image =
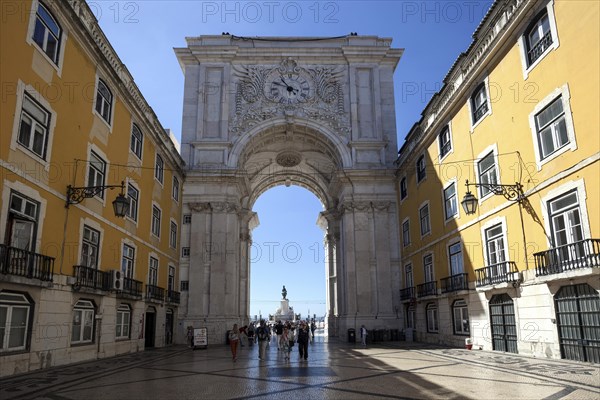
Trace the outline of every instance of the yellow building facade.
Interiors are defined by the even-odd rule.
[[[183,162],[175,145],[141,94],[128,71],[110,45],[85,1],[24,1],[3,4],[0,57],[2,84],[0,171],[0,376],[172,344],[180,295],[178,271],[182,184],[184,179]],[[129,206],[123,218],[116,216],[112,203],[118,198]]]
[[[598,2],[532,1],[496,1],[475,32],[473,44],[454,62],[439,93],[435,94],[408,135],[397,160],[398,196],[401,233],[402,289],[400,293],[408,333],[421,341],[556,358],[600,363],[600,192],[598,187],[600,146],[598,119],[599,99],[599,6]]]

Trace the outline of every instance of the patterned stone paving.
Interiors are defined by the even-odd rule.
[[[408,342],[387,342],[365,348],[318,338],[309,348],[309,361],[300,361],[294,352],[290,361],[286,361],[274,345],[269,348],[267,360],[259,362],[257,346],[242,348],[237,362],[233,362],[227,346],[211,346],[205,350],[194,350],[181,346],[177,346],[68,366],[0,379],[0,400],[22,399],[85,400],[104,399],[279,399],[549,399],[600,399],[600,365],[559,360],[539,359],[504,353],[447,348]]]

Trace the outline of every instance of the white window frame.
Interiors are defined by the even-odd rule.
[[[51,164],[54,133],[57,118],[57,114],[52,108],[50,103],[31,85],[26,85],[20,80],[17,81],[17,89],[15,110],[10,147],[11,150],[18,151],[30,158],[30,159],[43,166],[44,170],[48,173]],[[21,114],[23,109],[24,99],[26,95],[32,99],[44,109],[49,115],[49,124],[47,130],[45,157],[42,158],[18,142],[20,130],[21,120]]]
[[[167,287],[167,291],[175,291],[175,282],[176,282],[175,278],[176,274],[174,265],[169,265],[168,268],[168,276]]]
[[[130,338],[131,330],[131,307],[127,304],[121,303],[116,311],[115,328],[115,340],[125,340]]]
[[[426,317],[427,333],[439,333],[439,313],[437,304],[433,303],[429,303],[426,307]]]
[[[189,258],[190,256],[190,247],[182,247],[182,252],[181,254],[182,258]]]
[[[412,267],[412,263],[408,263],[404,265],[404,270],[405,288],[407,288],[414,287],[414,272]]]
[[[454,149],[453,147],[451,123],[447,123],[442,129],[438,135],[438,141],[439,161],[441,161],[453,153]],[[448,140],[449,148],[448,152],[444,154],[442,154],[443,143],[441,142],[442,136],[446,131],[448,135]]]
[[[409,218],[405,218],[402,223],[402,239],[403,247],[407,247],[411,244],[410,235],[410,222]],[[408,228],[406,231],[404,228],[404,227],[406,223]],[[406,235],[404,234],[407,233]]]
[[[553,160],[568,151],[573,151],[577,150],[577,146],[575,134],[573,118],[570,105],[570,92],[568,84],[564,84],[554,90],[537,104],[529,115],[529,121],[532,137],[534,151],[537,169],[539,172],[545,164]],[[536,116],[555,100],[559,97],[561,97],[565,121],[569,143],[558,149],[543,159],[539,148],[539,139],[537,129]]]
[[[183,214],[182,218],[182,222],[184,225],[187,224],[191,224],[192,216],[192,214]]]
[[[137,251],[137,249],[135,245],[129,241],[123,242],[121,247],[122,251],[121,260],[121,270],[125,278],[133,279],[135,275],[135,266]]]
[[[19,127],[17,139],[17,143],[22,147],[26,149],[35,156],[45,161],[47,158],[47,148],[50,132],[49,128],[51,123],[51,118],[52,114],[48,111],[30,95],[25,92],[21,110]],[[21,142],[21,137],[22,127],[25,119],[29,119],[29,136],[28,143]],[[43,140],[41,152],[39,154],[34,148],[35,138],[40,130],[42,131]],[[40,113],[45,115],[45,121],[41,121],[34,115]],[[26,108],[26,104],[30,106],[31,110]]]
[[[470,335],[470,322],[468,310],[468,306],[467,302],[463,299],[456,299],[452,304],[452,311],[453,329],[455,335]],[[460,327],[457,327],[457,316],[459,317],[460,321]],[[464,325],[465,323],[465,313],[466,315],[466,330]],[[460,315],[456,315],[459,311]]]
[[[82,231],[81,247],[80,258],[80,265],[84,266],[89,268],[98,269],[100,264],[100,256],[102,240],[102,233],[98,230],[86,224],[84,224]],[[89,248],[95,249],[96,252],[95,257],[95,264],[90,265],[89,260],[87,260],[90,256],[88,255],[84,255],[84,249]],[[97,243],[90,239],[86,239],[86,231],[89,231],[92,236],[97,235]],[[84,262],[84,257],[86,257],[87,262]]]
[[[156,153],[155,160],[154,176],[155,180],[159,182],[161,186],[164,185],[164,160],[160,154]]]
[[[461,240],[457,240],[459,241],[454,241],[448,242],[446,249],[447,253],[448,260],[449,276],[452,276],[464,273],[465,272],[464,257],[464,251]],[[453,271],[453,267],[452,258],[453,255],[459,253],[451,253],[451,248],[456,245],[460,245],[460,271]]]
[[[486,76],[485,78],[476,85],[475,85],[474,89],[469,96],[467,100],[467,104],[471,125],[470,132],[473,133],[475,128],[486,119],[487,116],[492,114],[491,100],[490,93],[489,76]],[[472,103],[472,99],[476,92],[476,90],[481,84],[483,82],[485,89],[486,99],[488,110],[476,121],[474,121],[473,116]]]
[[[500,171],[499,170],[498,155],[497,144],[492,144],[483,150],[477,157],[474,162],[474,170],[476,178],[477,183],[481,183],[479,169],[479,164],[489,153],[493,153],[494,165],[494,170],[496,177],[496,184],[501,183]],[[479,201],[482,202],[494,196],[493,190],[483,194],[483,187],[479,187],[478,190],[479,197]]]
[[[552,37],[552,43],[533,63],[529,64],[527,37],[528,31],[534,21],[530,21],[531,23],[525,26],[523,33],[519,38],[518,43],[520,49],[519,53],[523,72],[523,79],[527,80],[530,73],[549,53],[559,48],[560,44],[554,11],[554,0],[550,0],[544,7],[549,20],[550,30]],[[538,18],[543,11],[543,7],[534,14],[537,23]]]
[[[492,228],[498,225],[501,225],[502,233],[502,237],[504,248],[504,254],[505,262],[511,261],[510,253],[509,253],[507,232],[508,232],[506,220],[507,219],[503,216],[490,219],[483,224],[480,229],[481,239],[483,244],[482,249],[485,267],[492,265],[488,254],[488,250],[487,231]]]
[[[129,201],[129,208],[127,213],[126,218],[132,221],[137,225],[139,218],[139,212],[140,194],[140,190],[136,183],[133,180],[129,179],[127,181],[127,191],[126,196]],[[130,197],[130,187],[137,194],[137,198]]]
[[[403,176],[400,181],[400,200],[402,201],[408,197],[408,186],[407,177],[405,176]]]
[[[144,135],[139,126],[133,121],[131,127],[130,148],[130,152],[138,159],[142,162],[143,156],[143,151]],[[139,133],[139,138],[133,133],[136,131]]]
[[[49,11],[61,30],[60,38],[58,46],[58,54],[56,60],[54,60],[48,56],[44,50],[33,40],[33,36],[37,19],[38,6],[41,2],[37,0],[32,0],[31,7],[29,14],[30,17],[27,32],[26,43],[34,48],[48,63],[56,72],[59,78],[62,76],[62,69],[64,62],[64,52],[68,35],[68,31],[64,27],[65,24],[60,20],[60,15],[52,10],[48,5],[53,3],[51,1],[43,2],[44,8]]]
[[[435,277],[434,258],[433,253],[429,252],[430,253],[426,253],[423,257],[423,263],[424,277],[425,283],[430,282],[436,281]],[[431,261],[426,261],[428,259]]]
[[[29,346],[30,336],[31,318],[34,306],[33,302],[28,299],[26,295],[20,293],[5,291],[0,291],[0,309],[5,309],[6,320],[4,325],[0,327],[1,334],[0,337],[0,354],[9,352],[26,350]],[[24,326],[15,328],[12,326],[13,318],[13,314],[16,309],[21,310],[26,310]],[[17,346],[9,347],[11,340],[11,336],[16,335],[15,330],[22,330],[22,335],[18,335],[22,344]]]
[[[429,205],[429,201],[424,201],[419,208],[419,214],[420,230],[421,238],[431,234],[431,216],[430,218],[431,209]],[[425,208],[427,209],[427,214],[426,212],[425,219],[422,213]]]
[[[88,344],[93,343],[94,339],[95,325],[95,304],[89,300],[79,299],[73,308],[73,316],[71,334],[71,344]],[[91,332],[89,333],[89,337],[85,336],[85,330],[86,328],[85,321],[91,321]],[[75,337],[77,316],[79,314],[79,329],[77,337]]]
[[[159,261],[158,257],[154,254],[149,255],[148,280],[148,285],[157,286],[158,286],[159,265]]]
[[[425,154],[421,154],[417,159],[415,163],[416,180],[417,184],[419,184],[427,179],[427,174],[426,159]],[[418,177],[420,173],[422,173],[422,177]]]
[[[86,178],[87,186],[90,187],[98,186],[102,186],[106,185],[106,177],[108,173],[108,163],[106,159],[99,153],[94,149],[89,152],[89,159]],[[105,199],[104,194],[106,190],[101,190],[93,197],[100,199],[103,203]],[[96,158],[99,164],[103,168],[98,168],[95,163],[95,160],[92,160],[92,157]]]
[[[151,234],[156,237],[160,239],[162,216],[162,210],[159,206],[159,205],[154,202],[153,202],[152,206],[151,215]],[[158,218],[155,218],[155,210],[159,211],[158,212]]]
[[[109,129],[109,132],[112,132],[113,123],[115,111],[116,95],[109,85],[106,80],[97,75],[96,78],[96,84],[94,94],[94,101],[92,102],[93,112]],[[112,97],[110,103],[110,112],[108,116],[108,120],[106,120],[102,114],[96,110],[98,99],[99,93],[103,100],[106,100],[103,95],[99,91],[101,81],[103,84],[110,93]],[[102,103],[103,105],[106,103]]]
[[[176,249],[177,247],[177,243],[178,225],[175,220],[171,218],[170,220],[169,239],[169,246],[172,248]]]
[[[172,198],[177,202],[179,202],[180,182],[179,179],[176,175],[173,175],[172,178]]]
[[[456,179],[454,179],[443,187],[441,192],[445,224],[452,220],[456,219],[460,217],[460,208],[458,199],[458,192],[457,183]],[[447,200],[446,195],[446,191],[454,185],[454,208],[456,209],[455,213],[449,216],[447,214],[447,209],[446,204]]]

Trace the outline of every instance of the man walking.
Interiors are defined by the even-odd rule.
[[[299,359],[308,360],[308,346],[310,335],[309,327],[305,321],[302,321],[298,329],[297,336],[297,340],[299,351]]]
[[[256,332],[257,337],[259,346],[259,360],[264,360],[266,356],[266,349],[270,339],[269,329],[267,327],[264,320],[261,320],[259,327]]]
[[[361,342],[364,347],[366,347],[366,344],[368,332],[364,324],[363,324],[360,329],[361,337]]]

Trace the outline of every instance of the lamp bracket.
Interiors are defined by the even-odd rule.
[[[91,198],[97,195],[103,191],[107,189],[111,190],[117,188],[121,188],[121,195],[123,195],[124,189],[124,183],[122,180],[121,185],[104,185],[100,186],[78,187],[74,187],[70,185],[67,186],[67,196],[66,205],[67,209],[71,204],[78,204],[82,202],[85,198]]]
[[[500,195],[504,196],[507,200],[512,201],[517,201],[519,202],[523,199],[524,195],[522,184],[517,182],[511,185],[503,184],[489,183],[469,183],[467,179],[466,184],[468,190],[469,186],[481,187],[486,189],[490,191],[496,195]]]

